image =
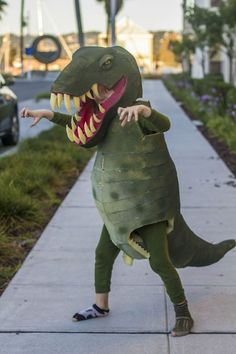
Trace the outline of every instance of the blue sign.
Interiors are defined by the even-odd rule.
[[[32,54],[32,47],[26,47],[25,50],[25,54],[29,56],[33,55]]]

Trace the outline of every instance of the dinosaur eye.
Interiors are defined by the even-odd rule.
[[[112,60],[111,59],[107,59],[103,65],[103,66],[107,66],[111,64],[112,62]]]
[[[102,58],[100,62],[100,66],[103,70],[107,70],[111,68],[113,60],[113,57],[110,55],[106,55],[106,56]]]

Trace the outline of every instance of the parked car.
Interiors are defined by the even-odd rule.
[[[19,140],[19,128],[18,107],[18,103],[16,94],[7,86],[14,84],[14,80],[7,78],[9,77],[3,78],[5,77],[0,73],[0,139],[4,145],[16,145]]]

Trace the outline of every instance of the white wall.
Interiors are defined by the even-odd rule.
[[[199,78],[199,79],[204,77],[203,72],[202,65],[201,60],[202,62],[202,51],[198,48],[197,48],[195,53],[193,57],[192,67],[192,71],[191,73],[193,78]],[[205,72],[206,74],[209,73],[209,61],[207,55],[205,57]]]
[[[209,8],[211,3],[211,1],[209,0],[195,0],[195,4],[200,7]]]

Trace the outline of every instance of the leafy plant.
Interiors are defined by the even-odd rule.
[[[236,88],[229,84],[225,84],[221,77],[207,76],[203,79],[192,79],[187,75],[178,74],[180,75],[170,75],[164,79],[164,83],[177,100],[181,101],[188,112],[190,112],[191,116],[202,121],[210,130],[213,134],[225,142],[228,147],[234,152],[236,152]]]

